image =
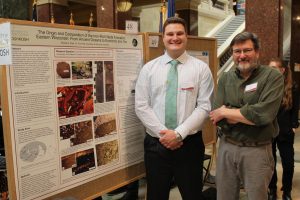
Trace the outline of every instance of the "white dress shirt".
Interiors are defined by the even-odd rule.
[[[191,135],[202,129],[203,124],[211,109],[211,100],[214,86],[211,72],[207,64],[202,61],[191,56],[185,52],[176,59],[180,62],[177,67],[178,73],[178,88],[179,90],[177,94],[177,122],[178,126],[175,130],[181,135],[183,139],[189,135]],[[162,130],[168,130],[165,126],[165,100],[167,76],[169,70],[171,66],[170,61],[173,60],[166,52],[165,54],[145,64],[140,73],[136,84],[135,95],[135,110],[137,115],[145,127],[147,133],[154,137],[160,138],[162,136],[158,133]]]

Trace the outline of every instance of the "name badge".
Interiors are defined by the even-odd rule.
[[[257,87],[257,81],[256,83],[250,84],[245,87],[245,92],[247,92],[256,91]]]
[[[181,84],[181,90],[192,91],[194,90],[194,84],[191,82],[184,82],[182,83]]]

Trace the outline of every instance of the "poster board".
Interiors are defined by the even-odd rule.
[[[61,199],[68,198],[81,200],[94,198],[144,176],[143,147],[144,128],[135,115],[134,110],[134,86],[138,73],[144,62],[143,34],[126,34],[122,31],[95,28],[12,20],[0,19],[0,24],[10,22],[11,52],[12,64],[1,65],[2,76],[1,81],[2,85],[1,94],[6,155],[10,198],[26,200],[37,199]]]
[[[211,70],[214,80],[215,87],[217,84],[217,54],[217,42],[215,38],[208,38],[192,36],[188,36],[187,51],[190,55],[194,56],[200,59],[208,64]],[[147,62],[163,54],[164,52],[164,47],[162,39],[162,35],[158,33],[146,33],[145,40],[145,57]],[[202,135],[203,139],[205,145],[216,143],[216,130],[210,120],[207,120],[204,126]]]

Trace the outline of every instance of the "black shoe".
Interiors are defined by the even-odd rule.
[[[268,200],[277,200],[277,190],[270,189],[268,193]]]
[[[291,193],[289,192],[284,192],[282,196],[282,200],[292,200],[291,195]]]

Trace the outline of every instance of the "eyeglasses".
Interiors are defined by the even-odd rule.
[[[252,48],[248,48],[244,49],[235,49],[233,50],[233,54],[237,56],[241,55],[243,53],[245,55],[250,55],[251,53],[254,49]]]

